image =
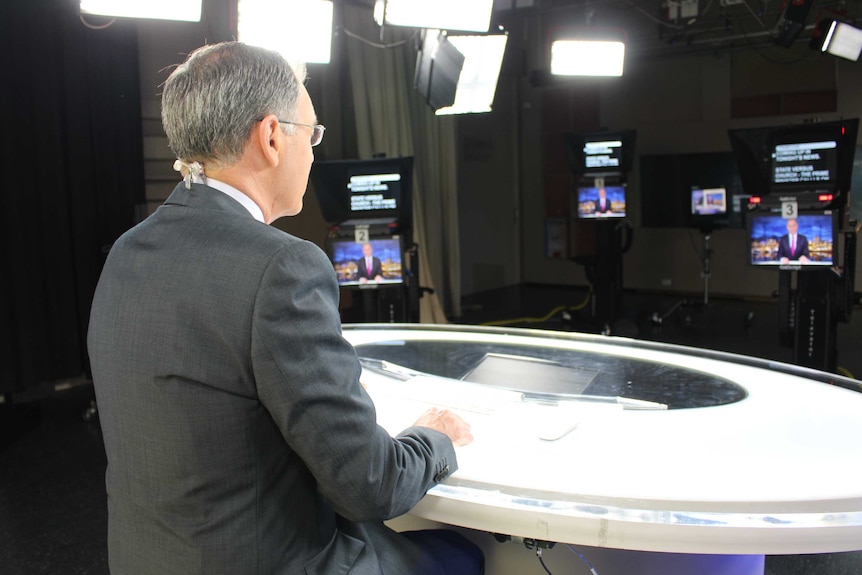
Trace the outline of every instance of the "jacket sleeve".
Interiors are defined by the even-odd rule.
[[[359,383],[360,366],[353,348],[342,336],[338,308],[338,288],[335,274],[327,257],[317,246],[308,242],[291,242],[274,257],[263,276],[256,298],[252,330],[252,357],[259,398],[271,415],[286,441],[315,477],[320,491],[340,514],[354,521],[384,520],[406,513],[422,498],[427,490],[457,468],[455,452],[449,437],[432,429],[412,427],[394,438],[376,424],[375,405]]]

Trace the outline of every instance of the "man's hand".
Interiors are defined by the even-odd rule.
[[[466,445],[472,442],[473,437],[470,431],[470,426],[464,419],[448,410],[432,407],[419,418],[414,425],[424,427],[430,428],[443,433],[450,438],[454,446],[458,447]]]

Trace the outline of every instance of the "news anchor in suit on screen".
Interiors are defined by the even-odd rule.
[[[480,549],[453,531],[393,532],[382,521],[409,511],[429,489],[457,468],[454,447],[472,441],[468,424],[449,411],[433,409],[417,415],[417,423],[394,438],[376,424],[375,408],[359,382],[360,364],[352,346],[341,336],[336,276],[327,256],[316,246],[268,225],[279,217],[300,213],[315,146],[323,136],[299,68],[295,72],[279,54],[233,42],[202,47],[174,70],[163,86],[162,117],[166,133],[186,178],[155,213],[113,243],[93,300],[87,341],[107,457],[108,553],[111,574],[354,575],[481,573],[483,558]]]
[[[356,261],[358,272],[358,278],[360,283],[366,283],[369,281],[379,281],[383,280],[383,273],[381,260],[377,257],[373,256],[373,246],[367,242],[362,245],[363,257]]]
[[[595,213],[607,213],[611,212],[611,204],[610,200],[606,196],[606,192],[605,188],[599,188],[598,193],[598,198],[595,203]]]
[[[798,233],[798,220],[791,218],[786,221],[786,228],[788,233],[779,238],[778,259],[783,264],[797,260],[802,263],[808,262],[810,257],[808,242],[806,236]]]

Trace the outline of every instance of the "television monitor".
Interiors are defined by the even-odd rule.
[[[836,210],[799,212],[797,218],[785,218],[778,212],[753,212],[749,214],[748,236],[750,249],[749,259],[750,265],[786,269],[797,269],[835,265],[838,219]]]
[[[838,140],[829,136],[800,138],[787,135],[777,137],[772,147],[771,180],[772,189],[788,187],[817,188],[821,186],[831,188],[837,179]]]
[[[634,152],[635,138],[635,131],[631,130],[624,131],[590,133],[582,134],[569,134],[567,138],[571,168],[575,174],[590,176],[615,175],[626,173],[631,170]]]
[[[829,207],[843,207],[846,203],[847,193],[850,186],[859,119],[848,119],[839,121],[774,127],[730,130],[729,137],[744,189],[747,195],[761,197],[773,194],[784,196],[811,193],[816,197],[817,192],[825,191],[833,194],[834,201]]]
[[[626,207],[625,188],[621,186],[606,186],[604,187],[578,187],[577,192],[578,207],[577,212],[579,218],[603,218],[626,217]]]
[[[374,287],[393,284],[402,284],[404,280],[402,265],[403,246],[399,235],[383,238],[372,238],[365,242],[357,242],[352,238],[332,238],[328,240],[327,250],[334,267],[339,285],[347,287]]]
[[[705,189],[692,189],[691,194],[691,214],[697,216],[703,216],[723,214],[727,213],[727,193],[726,188],[709,188]]]
[[[344,225],[376,223],[383,224],[397,222],[404,227],[410,227],[412,216],[412,200],[411,196],[413,157],[402,157],[365,160],[344,160],[317,162],[312,165],[311,180],[325,221]]]

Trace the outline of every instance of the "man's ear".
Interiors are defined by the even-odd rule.
[[[251,136],[252,143],[257,147],[266,163],[272,166],[278,165],[280,158],[280,150],[284,143],[281,132],[281,128],[276,116],[271,114],[263,118],[260,122],[256,123]]]

